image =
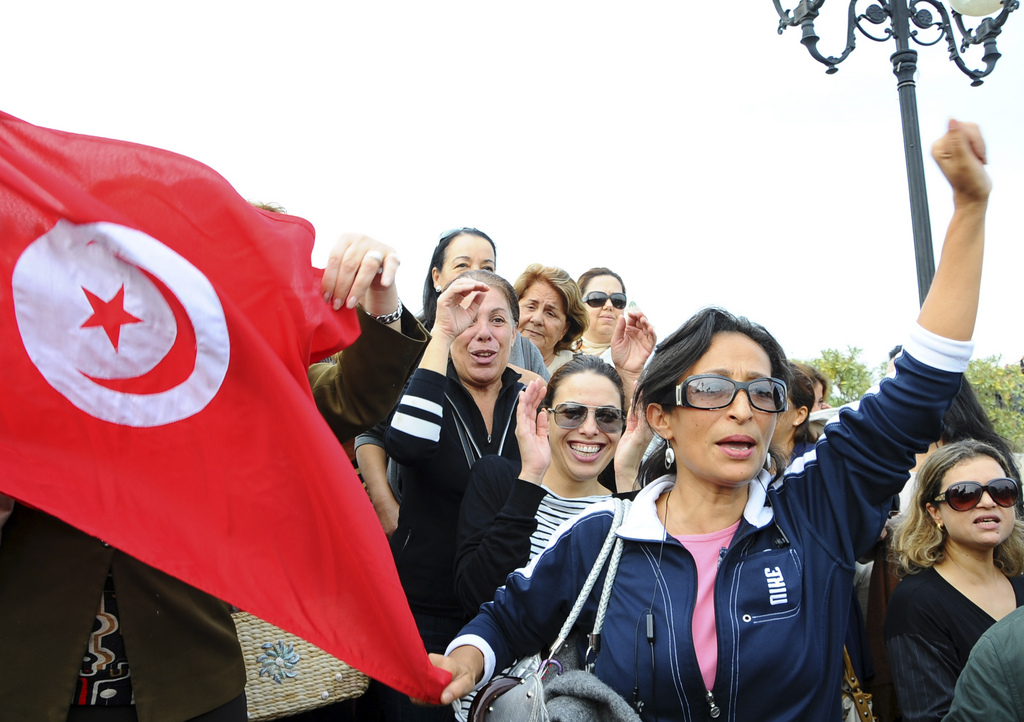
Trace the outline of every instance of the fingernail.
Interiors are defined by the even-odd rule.
[[[342,305],[342,300],[340,299],[335,299],[333,303],[333,307],[335,311],[337,311],[341,309]]]
[[[347,304],[346,304],[349,309],[351,309],[355,307],[357,303],[357,299],[353,296],[348,299]]]
[[[329,303],[331,299],[331,293],[326,291],[323,295],[323,299],[325,303]]]

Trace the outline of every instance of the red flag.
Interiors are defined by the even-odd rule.
[[[314,229],[303,219],[255,210],[218,174],[194,160],[154,148],[39,128],[0,112],[0,368],[4,369],[0,409],[0,491],[41,509],[186,582],[291,631],[389,685],[421,699],[437,699],[449,676],[430,665],[398,580],[384,535],[344,452],[315,409],[306,376],[307,362],[350,343],[359,331],[353,312],[332,313],[319,297],[319,277],[309,265]]]

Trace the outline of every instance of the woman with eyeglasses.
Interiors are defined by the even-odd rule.
[[[491,600],[510,572],[525,565],[545,547],[557,527],[593,504],[607,499],[612,492],[597,478],[614,459],[616,491],[632,495],[640,459],[651,437],[644,424],[639,429],[636,415],[626,418],[626,400],[620,378],[612,367],[594,356],[578,355],[554,373],[547,387],[536,381],[520,393],[516,432],[522,463],[495,456],[486,456],[474,465],[460,513],[456,560],[456,592],[468,616],[473,616],[482,604]],[[466,720],[472,696],[461,699],[457,717]]]
[[[885,633],[890,666],[903,719],[909,722],[940,721],[950,708],[956,682],[975,643],[988,628],[1024,603],[1024,523],[1016,518],[1015,505],[1020,497],[1020,484],[1011,474],[1003,455],[995,448],[979,441],[961,441],[943,446],[932,454],[918,472],[914,502],[894,528],[891,549],[901,581],[890,598],[886,612]]]
[[[663,441],[640,467],[641,489],[617,534],[624,544],[604,623],[594,674],[632,704],[643,720],[825,720],[839,718],[843,643],[852,590],[855,560],[875,542],[915,455],[941,434],[941,420],[968,363],[980,289],[985,213],[990,190],[983,142],[976,126],[951,121],[948,134],[933,146],[933,154],[954,190],[954,213],[931,289],[900,359],[897,376],[863,399],[857,411],[843,410],[816,446],[814,460],[771,474],[770,444],[779,413],[786,410],[788,363],[779,343],[762,327],[718,309],[704,309],[658,346],[638,385],[635,405]],[[613,520],[610,502],[590,506],[525,569],[512,573],[494,598],[433,663],[454,674],[440,701],[456,699],[516,658],[552,642],[594,562]],[[577,622],[584,629],[593,625],[601,589],[594,587]]]
[[[627,299],[623,280],[616,272],[604,267],[596,267],[584,272],[577,281],[589,314],[589,324],[580,341],[579,351],[585,354],[599,356],[608,363],[612,363],[611,342],[618,321],[623,315],[627,305]]]

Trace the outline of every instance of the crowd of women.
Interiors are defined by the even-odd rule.
[[[1020,479],[1007,446],[980,420],[970,441],[943,432],[953,401],[970,393],[963,379],[977,307],[988,184],[983,146],[976,127],[954,123],[933,152],[954,191],[955,210],[932,289],[889,377],[851,409],[841,410],[818,439],[806,423],[823,396],[813,370],[793,365],[765,328],[719,309],[704,309],[663,341],[648,359],[650,333],[639,333],[628,357],[616,349],[634,317],[614,318],[628,304],[623,281],[603,268],[582,274],[578,291],[594,308],[579,350],[612,360],[620,378],[580,357],[567,362],[546,390],[536,381],[518,394],[518,410],[503,412],[519,443],[497,450],[501,458],[472,456],[508,436],[494,413],[501,388],[495,372],[493,399],[470,391],[485,422],[476,430],[449,424],[446,414],[462,418],[454,392],[483,361],[460,362],[459,355],[482,356],[495,331],[480,331],[481,318],[498,306],[553,363],[575,300],[552,281],[539,293],[527,283],[505,291],[509,303],[490,298],[498,281],[471,274],[455,281],[439,296],[434,330],[453,360],[444,380],[444,364],[424,358],[392,420],[385,446],[404,465],[445,464],[444,482],[461,477],[450,515],[441,516],[438,479],[420,521],[434,523],[435,565],[444,539],[444,560],[429,578],[446,586],[410,600],[414,611],[438,636],[424,638],[436,664],[454,674],[442,701],[456,701],[517,661],[551,645],[605,544],[614,515],[610,493],[636,497],[615,534],[623,543],[596,656],[579,642],[595,676],[632,705],[642,719],[834,719],[840,716],[845,649],[855,647],[865,687],[873,664],[856,621],[855,569],[885,535],[895,561],[878,565],[904,579],[889,598],[884,632],[897,703],[879,714],[911,720],[941,719],[949,709],[959,673],[982,632],[1024,602],[1024,525],[1017,519]],[[405,500],[393,544],[400,572],[426,529],[404,528]],[[597,623],[601,583],[584,600],[577,626],[588,632]],[[917,468],[909,504],[890,526],[894,500]],[[428,363],[434,363],[435,390],[416,384]],[[419,564],[405,572],[416,592],[424,592]],[[656,440],[648,446],[637,427],[646,427]],[[477,613],[459,632],[465,613]],[[409,485],[429,480],[410,474]]]
[[[363,303],[369,318],[422,341],[414,368],[388,418],[357,438],[356,456],[369,496],[391,544],[396,568],[425,647],[435,665],[453,674],[438,706],[428,706],[378,684],[374,691],[384,721],[488,719],[502,697],[473,705],[473,694],[520,660],[548,651],[574,605],[579,612],[573,644],[586,676],[627,704],[630,713],[615,720],[838,720],[843,714],[844,684],[874,689],[878,719],[941,720],[954,704],[958,678],[980,636],[1024,602],[1024,523],[1020,519],[1020,477],[1009,446],[995,434],[962,375],[970,358],[981,279],[985,216],[990,188],[983,141],[976,126],[954,122],[932,152],[953,190],[954,212],[931,289],[888,377],[856,404],[835,413],[822,432],[810,422],[827,407],[828,380],[815,368],[792,362],[765,327],[716,307],[702,310],[660,342],[644,314],[630,305],[624,280],[608,267],[591,268],[574,278],[561,268],[532,264],[511,284],[498,274],[496,243],[478,228],[460,228],[441,234],[425,278],[419,328],[394,293],[394,250],[368,239],[338,244],[325,273],[325,299]],[[340,374],[321,364],[309,374],[322,412],[337,424]],[[603,550],[615,540],[615,563],[605,570]],[[857,598],[858,569],[868,593]],[[358,430],[347,424],[339,439]]]
[[[496,274],[496,244],[479,229],[460,228],[441,235],[424,284],[422,321],[432,334],[423,356],[390,418],[358,441],[359,466],[392,546],[397,568],[426,648],[454,677],[443,697],[461,720],[470,715],[472,695],[492,677],[551,645],[591,571],[612,525],[615,497],[633,500],[625,521],[613,532],[623,546],[606,610],[598,614],[601,582],[582,601],[577,652],[592,665],[593,676],[628,702],[642,719],[835,719],[841,715],[842,678],[876,690],[878,719],[940,720],[949,709],[959,673],[981,633],[1024,602],[1024,525],[1018,519],[1020,479],[1009,445],[995,434],[962,374],[969,356],[980,278],[988,181],[982,140],[975,126],[954,123],[933,153],[954,190],[955,210],[933,287],[888,377],[855,406],[838,412],[823,431],[810,422],[827,404],[828,380],[817,369],[792,362],[765,328],[720,309],[704,309],[659,344],[644,315],[629,305],[625,281],[608,267],[588,269],[575,280],[563,269],[531,264],[512,285]],[[385,719],[452,719],[452,709],[425,707],[385,688],[379,692]],[[603,625],[599,655],[584,640],[596,624]]]

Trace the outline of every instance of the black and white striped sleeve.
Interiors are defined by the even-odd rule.
[[[388,454],[399,462],[412,465],[417,461],[431,456],[437,451],[443,418],[444,399],[447,382],[446,377],[436,372],[424,369],[416,369],[406,390],[397,407],[385,436],[385,447]]]

